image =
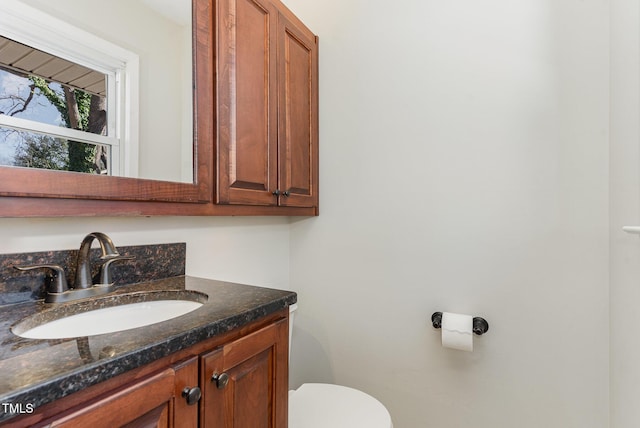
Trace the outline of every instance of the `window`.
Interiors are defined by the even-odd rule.
[[[137,154],[136,124],[138,57],[132,53],[48,15],[13,0],[3,0],[0,22],[0,165],[21,166],[113,175],[129,174]]]

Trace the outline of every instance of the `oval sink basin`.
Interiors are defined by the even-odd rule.
[[[201,307],[207,296],[202,293],[192,292],[181,292],[172,297],[166,293],[156,294],[144,293],[133,297],[125,295],[124,303],[118,304],[118,300],[110,299],[103,299],[105,307],[93,309],[99,301],[94,301],[88,311],[85,307],[87,302],[80,302],[40,313],[23,320],[12,328],[13,333],[21,337],[33,339],[60,339],[90,336],[127,330],[150,325],[175,318],[193,311]]]

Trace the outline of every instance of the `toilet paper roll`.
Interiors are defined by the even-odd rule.
[[[473,336],[472,331],[473,321],[473,317],[469,315],[450,313],[444,312],[442,318],[442,323],[441,327],[442,331],[442,346],[448,348],[471,352],[473,349]]]

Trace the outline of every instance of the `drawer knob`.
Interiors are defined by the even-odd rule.
[[[227,385],[229,381],[229,376],[225,373],[217,374],[219,373],[214,373],[212,376],[211,381],[216,383],[216,387],[219,389],[224,389]]]
[[[182,396],[185,398],[188,405],[194,405],[200,400],[202,395],[201,390],[199,387],[192,387],[194,388],[185,387],[182,392]]]

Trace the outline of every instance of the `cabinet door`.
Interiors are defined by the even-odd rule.
[[[105,397],[98,399],[57,417],[46,425],[51,427],[80,428],[89,427],[93,428],[134,427],[173,427],[172,414],[172,402],[174,395],[174,387],[175,373],[173,369],[169,368],[161,372],[112,393]]]
[[[316,207],[318,203],[318,50],[317,37],[292,16],[280,12],[278,20],[278,48],[279,132],[278,136],[279,146],[279,188],[284,192],[280,199],[280,206]]]
[[[218,37],[218,81],[218,137],[217,166],[218,170],[217,203],[260,205],[275,205],[278,199],[273,194],[277,187],[277,111],[275,34],[276,30],[277,12],[269,0],[219,0],[217,4],[216,33]]]
[[[201,426],[212,428],[287,428],[288,354],[288,333],[287,320],[284,319],[202,356],[203,368],[202,377],[203,394],[201,414]]]
[[[198,428],[199,402],[198,396],[201,396],[201,389],[199,385],[199,374],[198,357],[195,356],[187,360],[174,366],[175,374],[173,423],[175,427],[182,428]]]

